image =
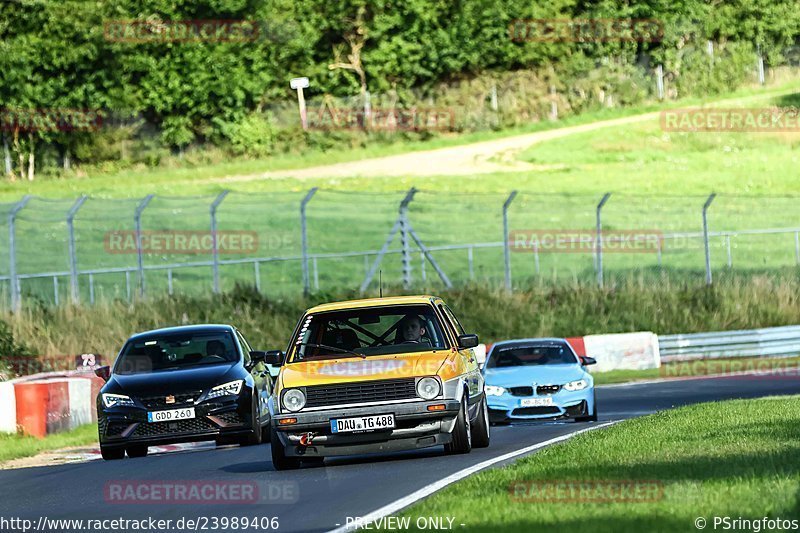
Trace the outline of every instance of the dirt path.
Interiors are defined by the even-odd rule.
[[[387,177],[402,176],[467,175],[487,173],[550,170],[560,165],[535,165],[515,159],[518,153],[538,143],[589,131],[659,119],[660,111],[539,132],[439,149],[412,152],[390,156],[290,170],[273,171],[257,174],[219,178],[213,181],[236,182],[275,178],[338,178],[383,176]],[[718,101],[709,105],[713,107],[740,104],[794,92],[794,90],[782,90],[750,96]]]

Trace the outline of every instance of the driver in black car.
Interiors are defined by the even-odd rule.
[[[420,343],[426,331],[418,315],[406,315],[401,321],[398,327],[398,343]]]
[[[207,356],[217,356],[224,359],[226,356],[226,350],[225,345],[222,341],[218,340],[211,340],[206,343],[206,352]]]

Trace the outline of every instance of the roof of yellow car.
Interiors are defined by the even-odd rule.
[[[416,304],[425,304],[430,303],[432,299],[438,299],[438,297],[429,295],[417,295],[413,296],[400,296],[354,300],[327,303],[316,306],[306,311],[309,313],[315,313],[348,309],[384,306],[391,305]]]

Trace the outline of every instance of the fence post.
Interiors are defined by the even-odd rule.
[[[601,212],[602,208],[610,197],[611,193],[606,192],[596,208],[596,255],[597,277],[598,286],[602,288],[604,283],[603,274],[603,264],[602,251],[603,247],[602,242],[602,235]]]
[[[513,190],[503,204],[502,213],[504,241],[504,264],[505,284],[506,290],[512,290],[512,285],[510,255],[509,233],[508,210],[511,204],[517,195],[517,191]]]
[[[714,199],[716,195],[715,193],[711,193],[703,206],[702,215],[705,256],[706,282],[707,286],[712,284],[712,276],[710,258],[710,252],[708,232],[707,211]]]
[[[21,304],[21,297],[19,287],[19,282],[17,277],[16,262],[15,222],[16,217],[19,211],[25,207],[31,199],[31,195],[25,195],[22,200],[13,207],[8,215],[9,231],[9,270],[10,276],[9,276],[11,292],[11,307],[12,311],[19,311]]]
[[[87,195],[83,195],[78,198],[69,211],[66,219],[68,231],[68,239],[70,262],[71,282],[71,297],[73,304],[79,303],[78,278],[78,274],[76,248],[74,229],[74,219],[78,211],[87,199]]]
[[[223,190],[212,203],[210,207],[210,215],[212,239],[213,269],[213,291],[216,295],[220,292],[219,273],[219,256],[217,232],[217,222],[216,213],[219,206],[229,193],[229,190]]]
[[[411,284],[411,255],[409,241],[408,206],[413,199],[418,189],[412,187],[401,202],[399,209],[400,234],[402,250],[402,263],[403,283],[404,289],[409,289]]]
[[[796,262],[800,267],[800,232],[795,232],[795,250]]]
[[[155,196],[151,193],[141,200],[136,209],[134,215],[135,228],[136,234],[137,256],[140,290],[140,296],[144,298],[145,292],[145,280],[143,262],[143,256],[141,236],[141,216],[143,211]]]
[[[301,202],[300,208],[301,230],[302,263],[303,283],[303,290],[304,296],[308,296],[310,292],[310,283],[308,257],[307,223],[306,210],[307,205],[317,191],[318,187],[314,187],[308,191],[308,192]]]

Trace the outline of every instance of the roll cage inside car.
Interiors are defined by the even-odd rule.
[[[384,355],[425,350],[444,350],[458,347],[459,330],[463,330],[450,311],[449,315],[441,302],[346,308],[307,314],[299,323],[293,335],[286,359],[287,364],[304,360],[329,357],[356,356]],[[399,339],[401,322],[407,314],[418,316],[425,330],[418,343],[406,343]],[[338,348],[335,352],[328,347]]]

